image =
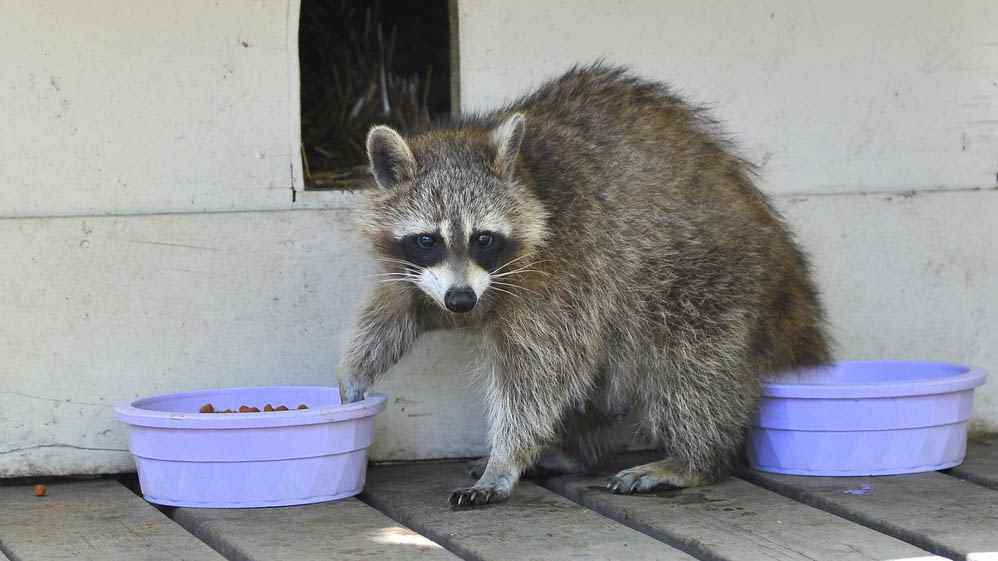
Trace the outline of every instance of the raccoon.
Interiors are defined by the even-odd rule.
[[[681,100],[664,84],[638,78],[625,68],[599,64],[576,68],[496,112],[455,118],[404,138],[390,127],[374,126],[366,139],[370,168],[378,188],[369,197],[360,224],[384,268],[384,277],[364,306],[340,371],[342,389],[349,400],[356,400],[429,329],[461,327],[481,330],[488,367],[485,391],[491,449],[476,484],[453,491],[448,500],[454,507],[469,507],[507,500],[521,475],[535,467],[574,473],[594,466],[640,431],[662,451],[662,460],[622,470],[607,481],[614,493],[643,493],[657,488],[701,486],[725,477],[738,457],[748,423],[759,400],[762,375],[829,360],[822,309],[806,260],[777,212],[753,183],[754,169],[736,155],[704,111]]]

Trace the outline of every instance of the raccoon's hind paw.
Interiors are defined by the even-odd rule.
[[[497,487],[489,486],[483,487],[476,486],[472,487],[458,489],[452,492],[449,499],[449,504],[455,509],[472,508],[500,502],[507,500],[510,495],[509,491]]]
[[[676,461],[667,459],[626,469],[609,478],[607,489],[616,494],[622,494],[645,493],[660,489],[693,487],[705,484],[707,480],[699,474],[693,473]]]

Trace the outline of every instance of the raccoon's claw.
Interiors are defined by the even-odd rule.
[[[508,495],[500,492],[499,490],[492,488],[471,487],[454,490],[449,499],[449,504],[455,509],[472,508],[506,500]]]
[[[655,490],[693,487],[705,484],[707,479],[696,473],[691,473],[675,462],[667,459],[622,470],[610,478],[606,488],[615,494],[647,493]]]
[[[607,489],[616,494],[626,494],[643,493],[651,491],[657,488],[667,488],[674,487],[666,482],[658,481],[651,477],[647,477],[643,474],[625,473],[626,471],[619,473],[609,478],[607,485]]]
[[[351,403],[365,399],[365,394],[366,388],[350,381],[346,381],[341,389],[341,394],[344,398],[343,403]]]

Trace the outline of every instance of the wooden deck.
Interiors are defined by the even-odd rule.
[[[366,491],[360,498],[302,507],[236,510],[155,509],[115,479],[51,483],[47,497],[34,497],[30,486],[0,485],[0,561],[151,561],[378,560],[397,561],[440,560],[707,560],[711,561],[822,560],[924,561],[934,559],[998,561],[998,438],[972,443],[965,463],[955,470],[903,476],[848,478],[819,478],[784,476],[752,472],[709,487],[622,497],[606,492],[602,476],[559,477],[522,483],[509,503],[468,511],[452,511],[446,504],[449,489],[467,484],[461,463],[428,463],[371,467]]]

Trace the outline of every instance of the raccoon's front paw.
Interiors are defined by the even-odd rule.
[[[510,495],[510,491],[496,486],[476,486],[458,489],[452,492],[449,499],[449,503],[454,509],[467,508],[471,508],[504,501],[508,499]]]
[[[341,391],[342,401],[344,404],[351,403],[365,399],[366,386],[359,383],[353,380],[348,380],[341,383]]]
[[[471,478],[477,480],[482,477],[488,464],[489,457],[488,456],[468,461],[465,465],[465,473]]]

